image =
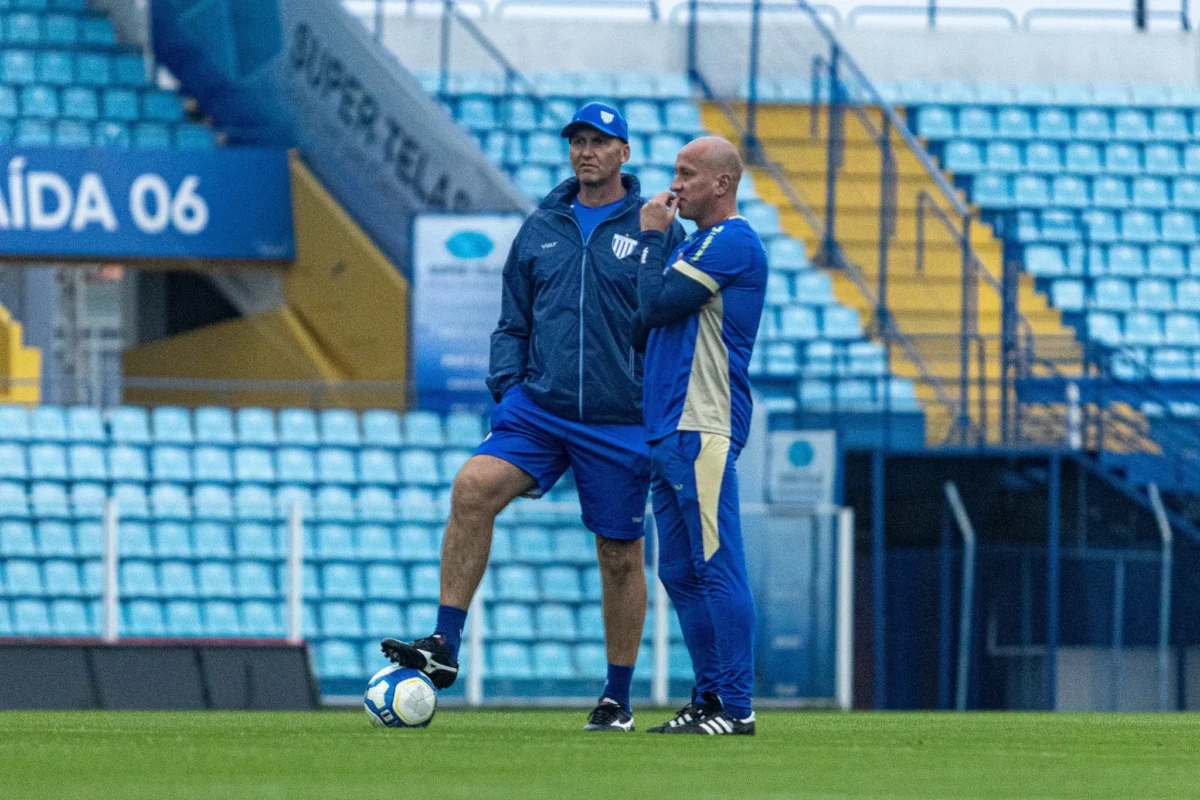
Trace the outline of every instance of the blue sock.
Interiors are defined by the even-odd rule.
[[[443,636],[455,659],[457,659],[466,618],[467,611],[453,606],[439,605],[436,624],[435,632]]]
[[[620,704],[627,712],[631,711],[630,695],[634,666],[622,666],[609,663],[607,669],[607,678],[602,697],[612,700]]]

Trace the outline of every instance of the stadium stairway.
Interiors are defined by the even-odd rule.
[[[898,182],[896,228],[889,242],[888,304],[899,330],[909,338],[931,377],[945,393],[940,403],[933,384],[923,379],[921,368],[899,344],[892,347],[892,364],[897,374],[913,379],[927,413],[929,443],[940,443],[951,435],[960,393],[961,247],[946,229],[930,218],[925,227],[925,259],[922,271],[917,266],[917,203],[922,193],[938,196],[938,187],[898,134],[894,134]],[[880,152],[859,119],[847,113],[845,168],[839,177],[836,226],[839,243],[848,259],[858,266],[869,287],[879,285]],[[825,212],[828,113],[821,109],[816,137],[810,136],[810,105],[772,104],[758,108],[758,132],[768,159],[781,165],[788,180],[823,220]],[[1000,337],[1001,301],[1000,294],[981,280],[978,293],[979,333],[987,341],[985,358],[987,439],[993,443],[1000,441]],[[1079,361],[1078,346],[1058,311],[1052,308],[1028,276],[1021,275],[1019,302],[1036,342],[1065,353],[1064,361]],[[784,191],[763,168],[753,170],[762,198],[777,208],[785,231],[805,242],[811,252],[820,252],[823,234],[790,204]],[[1002,245],[987,225],[975,224],[971,232],[971,247],[992,276],[1002,275]],[[869,319],[874,315],[874,303],[848,274],[830,269],[836,298]],[[736,129],[716,103],[704,103],[703,118],[708,130],[736,139]],[[979,363],[973,360],[969,396],[972,420],[977,426],[984,415],[979,408]],[[882,116],[878,109],[867,109],[877,126]]]

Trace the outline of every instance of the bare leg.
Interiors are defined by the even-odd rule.
[[[456,477],[453,485],[450,517],[446,527],[442,550],[440,603],[467,610],[486,570],[492,541],[495,518],[512,500],[534,488],[536,483],[532,476],[506,461],[489,455],[475,455],[465,463]]]
[[[636,660],[642,634],[647,604],[647,587],[644,568],[644,545],[642,539],[628,541],[595,536],[602,580],[602,597],[607,656],[609,663],[622,666],[633,666]]]

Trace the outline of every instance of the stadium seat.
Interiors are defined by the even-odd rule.
[[[185,489],[178,484],[163,483],[152,486],[150,498],[152,510],[152,516],[158,520],[190,520],[192,516],[190,500]]]
[[[193,496],[193,508],[196,519],[221,520],[233,520],[234,512],[233,500],[228,487],[214,485],[198,485],[194,491]],[[199,460],[196,467],[199,468]]]
[[[276,456],[278,464],[277,476],[279,483],[290,484],[311,484],[316,482],[316,471],[313,455],[311,450],[295,447],[285,447],[278,450]]]
[[[31,484],[29,495],[30,503],[30,511],[33,517],[39,519],[49,518],[58,519],[66,519],[71,517],[71,509],[65,485],[61,483],[38,482]],[[137,517],[139,511],[139,507],[134,506],[129,516]],[[117,486],[118,491],[123,487]]]
[[[274,413],[268,408],[239,408],[235,414],[237,441],[243,445],[257,445],[268,446],[276,444],[277,438],[276,434]]]
[[[272,526],[261,523],[246,522],[237,524],[234,528],[234,540],[237,557],[243,559],[273,559],[280,554],[275,530]]]
[[[191,445],[193,440],[191,416],[188,410],[180,407],[165,406],[156,408],[151,412],[151,428],[154,441],[159,444]]]
[[[389,451],[378,449],[367,449],[358,452],[358,459],[357,473],[362,483],[395,486],[399,481],[396,457]]]
[[[197,597],[197,591],[195,573],[191,564],[183,561],[167,561],[160,564],[159,569],[159,581],[162,596],[168,599]]]
[[[504,600],[527,602],[533,602],[541,599],[534,572],[531,568],[524,566],[511,565],[500,567],[496,572],[497,599]]]
[[[529,606],[522,604],[501,603],[493,607],[491,633],[494,638],[519,641],[532,641],[535,637],[532,613]]]
[[[159,522],[153,528],[154,556],[160,559],[178,558],[189,559],[195,557],[188,525],[178,522]]]
[[[146,482],[149,478],[146,460],[146,451],[140,448],[121,446],[117,446],[109,449],[109,474],[112,481],[127,481],[141,483]]]
[[[154,552],[149,525],[144,522],[121,520],[118,527],[118,548],[121,557],[142,558],[153,558]]]
[[[381,525],[364,525],[357,528],[355,534],[355,552],[358,559],[366,561],[385,561],[395,559],[396,553],[392,534],[389,528]]]
[[[437,600],[439,596],[440,581],[439,568],[431,564],[420,564],[411,568],[409,575],[408,590],[411,597],[416,600]]]
[[[358,448],[362,442],[359,430],[358,418],[354,412],[346,409],[325,409],[320,414],[320,441],[324,447]]]
[[[165,621],[166,633],[171,636],[186,637],[200,636],[205,634],[198,603],[191,601],[173,601],[165,604]]]
[[[261,486],[249,485],[240,485],[235,489],[233,501],[236,517],[240,520],[259,521],[275,520],[276,516],[276,509],[274,501],[269,490]],[[304,503],[301,494],[289,495],[297,500],[303,507]],[[299,487],[285,487],[282,491],[293,490]]]
[[[347,642],[331,640],[320,643],[318,650],[318,659],[319,671],[322,676],[330,678],[362,678],[363,671],[357,649]]]
[[[327,484],[340,484],[345,485],[357,483],[358,479],[352,454],[348,450],[335,448],[322,448],[317,453],[317,477],[319,482]]]
[[[579,677],[594,680],[603,680],[607,673],[607,659],[603,645],[593,644],[580,644],[573,647],[575,663]]]
[[[436,458],[432,451],[421,449],[407,449],[400,454],[399,461],[401,482],[408,485],[429,486],[438,486],[441,482]]]
[[[364,632],[366,636],[375,638],[404,636],[406,631],[401,606],[395,603],[373,602],[366,604],[364,611]],[[377,648],[377,644],[371,643]]]
[[[388,448],[397,448],[403,444],[403,437],[401,427],[400,417],[396,412],[382,409],[373,409],[363,413],[361,421],[363,439],[373,447]]]
[[[310,409],[296,408],[282,409],[278,414],[279,434],[279,443],[283,445],[292,445],[302,447],[315,447],[319,441],[319,437],[317,429],[316,416]]]
[[[276,597],[278,591],[276,587],[272,571],[268,565],[259,561],[238,562],[234,568],[237,595],[242,598],[269,599]]]
[[[194,449],[194,477],[197,482],[206,483],[231,483],[233,479],[233,469],[229,450],[221,447],[202,446]]]
[[[163,481],[183,483],[190,483],[193,479],[190,454],[188,450],[181,447],[172,447],[157,446],[151,450],[151,476],[154,481]],[[103,477],[94,477],[89,479],[103,480]]]
[[[397,532],[397,554],[406,561],[425,561],[436,562],[439,558],[439,552],[429,529],[421,526],[413,525],[402,525]]]
[[[233,598],[235,594],[231,565],[223,562],[210,561],[198,563],[196,570],[199,596],[210,598]]]
[[[138,446],[148,446],[151,442],[150,430],[147,413],[144,408],[124,406],[111,409],[109,413],[109,424],[111,435],[111,439],[114,443]]]
[[[29,475],[26,458],[26,451],[23,445],[8,443],[0,443],[0,480],[7,480],[24,481],[28,479]]]
[[[397,520],[395,502],[393,497],[388,490],[377,487],[364,487],[357,492],[355,500],[357,512],[357,519],[364,522],[385,522],[392,523]]]
[[[366,569],[366,596],[374,600],[407,600],[409,596],[408,591],[408,584],[403,571],[400,567],[394,564],[377,563],[368,565]]]
[[[43,557],[59,557],[72,558],[76,556],[76,549],[71,527],[69,523],[53,520],[46,520],[36,523],[36,529],[37,553]]]
[[[273,604],[262,602],[247,602],[242,604],[240,608],[241,630],[244,635],[253,636],[277,637],[283,635],[284,629],[278,614]]]
[[[558,641],[573,642],[578,638],[574,612],[570,606],[559,604],[544,603],[536,606],[536,622],[537,638],[544,641]]]
[[[218,407],[203,407],[196,410],[194,414],[195,436],[196,444],[231,445],[236,442],[233,425],[233,417],[230,409]]]
[[[361,600],[364,596],[363,576],[361,570],[358,566],[350,564],[333,563],[324,565],[321,569],[321,584],[324,597],[342,599]]]
[[[576,674],[570,650],[566,645],[555,643],[542,642],[535,645],[533,649],[534,671],[534,677],[545,679],[567,679],[574,678]]]
[[[209,601],[202,604],[205,635],[216,637],[236,637],[242,635],[241,623],[237,610],[237,606],[230,602],[220,601]]]
[[[441,521],[432,495],[428,490],[416,487],[405,487],[400,490],[397,503],[399,519],[403,522],[432,523]]]
[[[157,597],[159,593],[157,578],[153,565],[146,561],[122,560],[119,567],[119,580],[121,597],[135,597],[150,598]]]
[[[95,630],[89,620],[87,610],[83,603],[75,600],[60,599],[50,603],[51,633],[56,636],[72,637],[77,636],[89,636],[94,634]]]
[[[533,677],[533,670],[528,646],[523,644],[506,642],[500,642],[489,646],[487,651],[488,661],[488,674],[499,679],[527,679]]]
[[[322,603],[320,607],[320,627],[322,635],[329,637],[352,638],[358,638],[364,635],[362,619],[357,605],[341,602]]]
[[[583,599],[580,589],[579,574],[577,570],[571,567],[548,567],[541,570],[542,596],[546,601],[559,602],[578,602]]]
[[[0,518],[6,518],[25,519],[29,517],[29,503],[24,485],[6,481],[0,483]]]
[[[1,405],[0,410],[0,440],[11,442],[24,442],[30,438],[29,414],[25,407],[14,405]]]

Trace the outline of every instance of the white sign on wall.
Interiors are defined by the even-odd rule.
[[[833,430],[816,431],[776,431],[769,434],[769,458],[768,493],[770,502],[812,510],[827,510],[833,506],[837,463],[836,437]]]

